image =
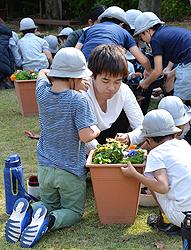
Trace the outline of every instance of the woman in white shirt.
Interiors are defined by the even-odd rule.
[[[98,142],[102,144],[105,143],[106,138],[110,137],[114,138],[117,133],[127,132],[133,130],[129,134],[129,141],[135,135],[136,137],[136,129],[141,126],[143,119],[143,115],[139,105],[133,93],[129,87],[122,82],[123,77],[128,76],[128,64],[125,55],[125,50],[119,46],[113,45],[101,45],[96,47],[90,57],[88,65],[89,69],[93,72],[93,80],[87,92],[84,93],[89,101],[96,116],[98,122],[98,126],[101,131],[100,135],[97,139]],[[93,147],[98,143],[96,141]]]

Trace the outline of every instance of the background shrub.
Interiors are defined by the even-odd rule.
[[[161,17],[166,20],[179,20],[183,18],[183,17],[190,16],[191,14],[191,7],[189,1],[190,0],[163,0],[161,4]]]

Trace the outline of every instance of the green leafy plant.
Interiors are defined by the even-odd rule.
[[[137,147],[133,145],[132,144],[129,148],[127,145],[120,143],[120,142],[113,139],[107,139],[107,143],[103,145],[98,144],[97,148],[94,153],[92,162],[95,164],[117,164],[121,163],[122,164],[127,164],[129,161],[133,164],[140,164],[144,162],[145,156],[144,151],[141,149],[134,149]]]
[[[17,80],[30,80],[37,79],[38,74],[39,73],[32,70],[28,71],[24,70],[20,70],[16,72],[17,73],[12,74],[10,78],[12,81]]]

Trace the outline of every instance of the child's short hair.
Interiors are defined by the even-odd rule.
[[[171,135],[162,136],[150,137],[155,141],[153,142],[159,143],[163,141],[163,140],[167,138],[171,139],[175,138],[175,134],[169,134]]]
[[[93,7],[90,12],[88,16],[88,19],[90,19],[94,22],[97,21],[98,17],[107,9],[107,6],[103,5],[97,5]]]
[[[98,74],[105,73],[111,75],[117,76],[120,75],[123,77],[128,75],[128,65],[127,60],[125,56],[125,49],[119,46],[115,45],[109,45],[103,44],[105,45],[100,45],[95,48],[92,53],[89,59],[88,64],[89,69],[93,72],[94,79],[95,78],[96,78]]]
[[[28,33],[35,33],[36,28],[34,29],[30,29],[21,31],[23,34],[24,35]]]

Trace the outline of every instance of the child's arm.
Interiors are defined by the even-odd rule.
[[[133,46],[129,48],[129,50],[134,57],[138,60],[148,73],[152,73],[150,72],[152,71],[149,59],[141,52],[137,46]]]
[[[46,56],[50,64],[51,64],[53,59],[52,60],[52,55],[50,51],[48,50],[44,50],[43,52]]]
[[[168,179],[166,171],[166,169],[160,169],[153,172],[154,178],[148,177],[143,175],[136,171],[136,170],[130,162],[128,165],[127,163],[127,167],[122,167],[121,169],[124,175],[126,176],[133,177],[137,179],[146,186],[152,191],[163,194],[166,194],[169,190],[169,186]]]
[[[142,82],[139,83],[139,86],[144,89],[147,89],[159,76],[163,73],[162,62],[162,56],[160,55],[158,55],[154,57],[154,66],[155,64],[154,68],[149,76],[145,78]]]
[[[82,49],[83,45],[83,44],[78,42],[75,47],[76,48],[80,50]]]
[[[85,128],[79,130],[79,134],[80,140],[84,142],[85,143],[89,142],[96,138],[98,135],[99,137],[100,132],[99,128],[95,125],[93,125],[93,126]]]

